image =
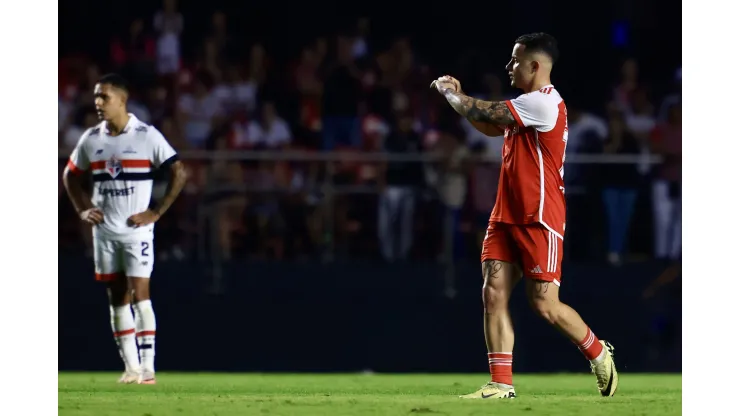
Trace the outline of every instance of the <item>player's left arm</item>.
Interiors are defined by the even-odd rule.
[[[152,163],[160,169],[169,169],[171,174],[165,195],[159,202],[153,210],[159,218],[167,211],[177,198],[184,186],[187,179],[187,174],[184,164],[179,160],[176,152],[159,131],[152,127],[151,136],[153,147]]]
[[[152,141],[153,150],[152,161],[155,167],[162,169],[169,169],[171,173],[166,192],[164,196],[154,208],[135,215],[129,218],[130,223],[134,226],[141,226],[156,222],[167,211],[177,198],[182,190],[187,180],[187,174],[184,164],[179,160],[176,152],[159,131],[150,126],[152,130],[149,134]]]
[[[171,179],[169,181],[165,195],[153,210],[159,218],[165,213],[178,197],[184,186],[187,180],[187,173],[184,165],[179,159],[170,164]]]

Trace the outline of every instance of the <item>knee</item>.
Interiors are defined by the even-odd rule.
[[[133,295],[133,299],[135,303],[151,299],[150,298],[150,293],[149,288],[148,281],[144,281],[140,282],[135,281],[132,285]],[[136,280],[145,280],[143,279],[133,279]]]
[[[507,295],[503,290],[498,289],[486,284],[483,286],[482,295],[484,307],[485,311],[493,311],[497,309],[506,309],[508,300]]]
[[[551,324],[555,324],[557,322],[558,302],[551,299],[539,298],[530,298],[530,305],[534,312],[540,317],[546,321]]]

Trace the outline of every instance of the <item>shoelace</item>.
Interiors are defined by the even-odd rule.
[[[483,389],[489,387],[493,387],[498,389],[501,390],[500,387],[497,386],[495,382],[489,381],[480,388]]]

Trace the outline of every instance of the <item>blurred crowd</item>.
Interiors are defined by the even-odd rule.
[[[100,62],[78,55],[59,57],[59,171],[84,130],[97,123],[92,96],[93,83],[105,72],[121,72],[133,85],[128,109],[140,119],[157,127],[178,151],[202,151],[184,159],[191,178],[180,199],[156,227],[159,255],[181,258],[194,254],[206,240],[209,253],[227,258],[302,258],[330,252],[338,256],[382,258],[386,260],[433,259],[449,254],[459,258],[476,258],[496,192],[499,166],[483,159],[500,153],[503,138],[484,137],[429,90],[429,81],[439,75],[419,58],[409,37],[376,43],[370,36],[371,19],[358,19],[353,30],[302,41],[302,48],[290,63],[277,62],[263,43],[244,44],[232,36],[227,14],[216,11],[211,17],[210,26],[193,59],[184,59],[182,40],[189,23],[174,0],[165,0],[160,10],[151,17],[132,21],[128,31],[110,41],[108,61]],[[615,265],[642,258],[679,259],[681,250],[681,71],[663,74],[674,86],[667,91],[654,91],[640,73],[640,62],[630,57],[624,61],[603,106],[587,108],[565,94],[569,118],[568,154],[633,155],[636,162],[623,164],[567,164],[565,171],[568,217],[566,257],[608,261]],[[343,155],[337,162],[211,159],[206,154],[212,150],[254,152],[267,150]],[[75,221],[73,211],[60,184],[60,249],[90,248],[89,230]],[[493,68],[462,87],[467,94],[492,101],[516,97],[517,92],[501,82],[502,72]],[[352,155],[383,151],[427,162],[370,162],[354,160]],[[650,164],[653,154],[662,157],[662,163]],[[328,198],[327,180],[336,187]]]

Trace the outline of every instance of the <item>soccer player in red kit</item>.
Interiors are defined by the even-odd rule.
[[[461,397],[475,399],[516,397],[512,374],[514,335],[508,304],[511,292],[522,276],[526,277],[526,292],[530,304],[538,314],[576,344],[590,363],[592,371],[596,376],[598,389],[603,396],[613,396],[617,388],[618,377],[613,358],[613,346],[597,338],[575,310],[559,300],[563,240],[565,231],[564,161],[568,135],[567,112],[564,101],[550,81],[550,74],[558,53],[556,40],[546,33],[523,35],[516,40],[511,59],[506,67],[513,86],[525,92],[513,100],[494,102],[475,99],[462,93],[459,81],[449,76],[441,77],[431,83],[458,113],[467,118],[478,130],[490,136],[504,135],[503,158],[497,196],[483,245],[481,257],[483,278],[484,327],[491,381],[475,392]]]

